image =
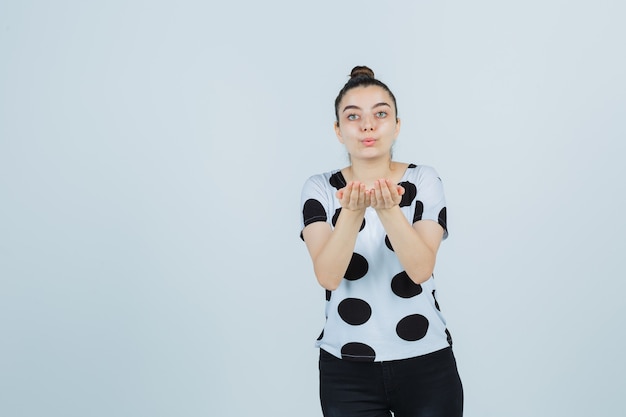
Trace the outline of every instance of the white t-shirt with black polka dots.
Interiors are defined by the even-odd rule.
[[[326,291],[326,324],[315,345],[339,358],[357,361],[382,361],[404,359],[427,354],[450,346],[452,342],[435,296],[435,285],[433,277],[420,285],[414,283],[405,272],[393,250],[374,208],[367,208],[363,222],[357,238],[353,255],[344,277],[337,289],[333,291]],[[406,189],[399,207],[411,223],[427,220],[438,222],[444,229],[444,240],[447,236],[446,209],[442,183],[435,170],[428,166],[410,164],[399,183]],[[302,191],[301,206],[302,210],[301,227],[319,221],[325,221],[334,227],[342,206],[334,194],[347,184],[343,175],[338,170],[313,176],[306,181]]]

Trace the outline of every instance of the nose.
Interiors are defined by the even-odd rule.
[[[372,116],[366,116],[361,120],[363,120],[362,127],[363,131],[367,131],[369,130],[373,131],[374,129],[374,120],[372,120]]]

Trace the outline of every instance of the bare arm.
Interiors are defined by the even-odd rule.
[[[342,208],[333,230],[327,222],[316,222],[305,227],[303,231],[303,237],[312,260],[315,274],[320,285],[326,289],[333,290],[337,288],[344,276],[352,257],[356,241],[365,213],[365,209],[370,204],[369,194],[364,185],[357,182],[350,182],[346,187],[336,193],[341,202]]]
[[[444,233],[443,229],[437,222],[425,220],[411,225],[398,205],[401,199],[401,195],[396,187],[389,180],[378,180],[375,185],[371,198],[371,205],[375,208],[388,236],[395,253],[406,272],[415,283],[419,284],[429,279],[433,272],[436,259],[436,255]]]

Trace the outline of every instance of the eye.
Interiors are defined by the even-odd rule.
[[[380,112],[376,112],[376,114],[375,114],[377,118],[385,118],[388,114],[387,112],[383,111],[378,111]]]
[[[349,114],[347,117],[348,120],[353,121],[358,119],[359,117],[358,115],[354,114]]]

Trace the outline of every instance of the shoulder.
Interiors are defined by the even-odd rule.
[[[436,179],[442,181],[437,171],[432,166],[426,165],[421,165],[410,163],[407,168],[407,177],[412,179],[415,181],[419,181],[427,179]]]
[[[346,186],[345,180],[340,170],[334,170],[323,173],[317,174],[311,176],[305,181],[304,188],[308,188],[312,187],[329,189],[328,188],[340,189]]]

